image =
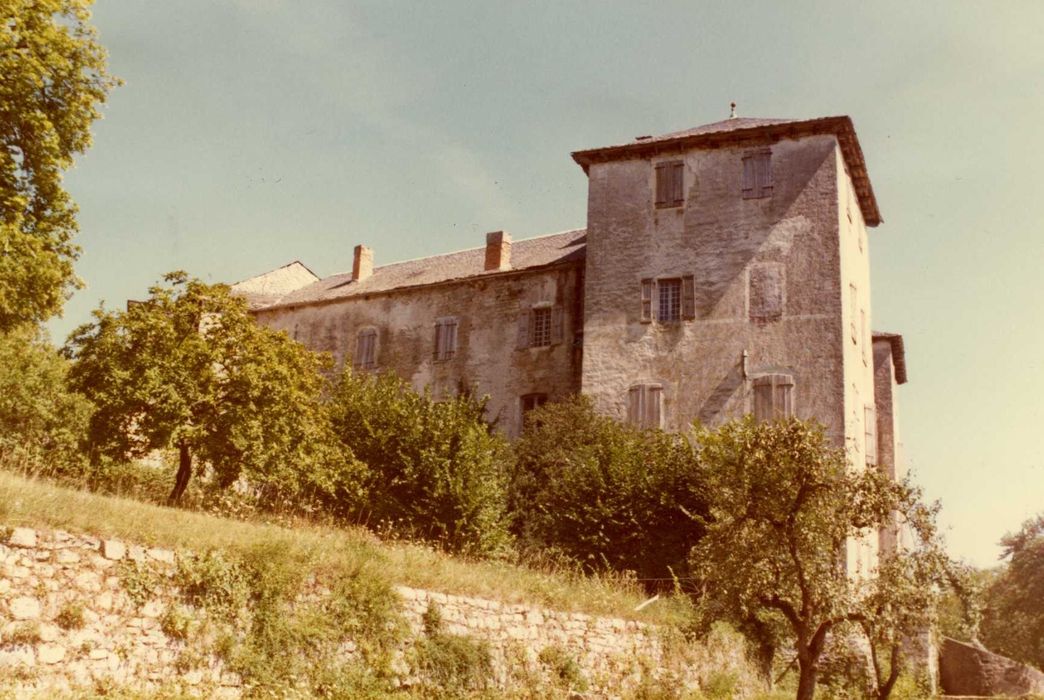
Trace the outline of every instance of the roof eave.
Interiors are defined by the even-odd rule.
[[[834,116],[779,124],[745,127],[729,131],[680,136],[670,139],[649,141],[576,151],[571,154],[572,158],[588,174],[591,164],[615,160],[652,157],[660,153],[673,152],[690,148],[715,148],[747,141],[761,137],[780,138],[794,138],[816,134],[830,133],[837,137],[854,185],[866,225],[873,228],[883,222],[868,174],[864,157],[851,119],[847,116]]]

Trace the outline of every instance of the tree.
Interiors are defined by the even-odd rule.
[[[1018,532],[1006,535],[1001,539],[1002,559],[1007,559],[1007,566],[987,588],[980,632],[982,642],[991,650],[1044,669],[1044,514],[1025,522]]]
[[[143,456],[156,449],[173,448],[179,451],[179,468],[168,502],[178,504],[192,476],[195,460],[211,468],[217,487],[228,487],[242,476],[258,487],[258,502],[269,507],[292,504],[298,498],[353,488],[355,462],[335,448],[322,395],[328,358],[312,353],[280,332],[258,325],[248,312],[244,301],[233,296],[225,285],[208,285],[177,271],[164,276],[165,285],[151,287],[148,301],[130,304],[127,311],[95,310],[93,322],[79,327],[69,338],[68,349],[74,360],[70,376],[72,386],[92,400],[96,407],[90,422],[89,442],[92,455],[123,459]]]
[[[843,623],[858,624],[867,615],[867,594],[861,582],[869,578],[846,566],[846,551],[849,541],[867,541],[892,522],[892,513],[899,513],[900,521],[914,510],[916,491],[907,485],[893,483],[875,469],[850,470],[843,452],[829,445],[820,426],[792,420],[758,424],[748,418],[728,423],[716,430],[700,429],[697,438],[711,504],[707,533],[690,554],[708,601],[738,621],[783,619],[795,645],[799,676],[797,700],[809,700],[814,694],[822,655],[830,634]],[[882,616],[876,619],[883,628],[886,619]]]
[[[106,51],[97,43],[95,29],[88,24],[90,0],[0,0],[0,123],[0,333],[24,322],[39,322],[60,311],[67,294],[79,284],[71,268],[79,252],[71,240],[77,229],[75,205],[61,185],[62,173],[72,165],[74,155],[85,152],[91,141],[89,127],[100,115],[98,108],[118,81],[106,73]]]
[[[509,484],[509,500],[514,532],[525,550],[561,552],[590,571],[610,569],[636,572],[649,589],[670,589],[673,575],[686,576],[688,552],[702,535],[707,506],[702,477],[693,448],[685,437],[656,430],[637,430],[596,412],[588,398],[580,396],[558,403],[550,403],[528,414],[524,433],[515,446],[516,462]]]
[[[65,385],[69,362],[55,350],[41,332],[30,326],[23,326],[0,336],[0,465],[24,471],[42,472],[53,475],[63,474],[80,463],[79,444],[85,433],[91,405],[84,397],[68,391]]]
[[[505,465],[510,456],[507,443],[484,422],[485,402],[465,394],[438,402],[427,393],[418,393],[400,378],[390,373],[377,375],[357,373],[346,367],[333,395],[331,408],[335,432],[344,445],[367,466],[365,502],[339,504],[339,514],[384,530],[426,541],[450,551],[487,556],[504,552],[509,541],[505,523]]]

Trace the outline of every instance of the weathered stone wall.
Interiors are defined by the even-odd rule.
[[[377,370],[392,370],[421,390],[429,386],[436,396],[456,395],[463,388],[480,396],[489,395],[488,414],[507,435],[516,435],[520,426],[520,396],[541,392],[553,400],[579,391],[579,348],[574,346],[580,300],[580,268],[572,264],[541,271],[524,271],[349,298],[335,302],[296,307],[280,307],[256,312],[259,322],[283,331],[312,349],[331,353],[339,366],[352,361],[358,330],[369,326],[378,330]],[[549,346],[517,349],[518,319],[522,311],[542,302],[563,308],[563,340]],[[457,317],[457,351],[451,360],[434,359],[435,321],[442,317]]]
[[[940,684],[944,693],[953,696],[1011,696],[1044,695],[1044,674],[1031,667],[978,647],[944,637],[939,657]]]
[[[199,658],[185,641],[168,635],[165,617],[178,598],[168,579],[136,600],[131,594],[124,569],[136,561],[161,571],[173,569],[176,554],[168,550],[147,548],[85,536],[16,528],[0,548],[0,690],[14,688],[18,696],[34,697],[42,691],[122,687],[147,690],[173,684],[187,692],[207,697],[240,695],[241,682],[217,657]],[[671,673],[678,686],[697,686],[701,669],[692,664],[670,665],[667,653],[675,653],[654,628],[641,623],[400,587],[403,612],[415,639],[423,636],[423,615],[433,604],[440,611],[445,632],[487,641],[492,655],[494,681],[504,689],[545,677],[551,672],[540,660],[540,652],[552,646],[576,662],[594,697],[613,697],[650,674]],[[403,684],[411,682],[407,666],[398,662]],[[743,664],[741,649],[732,661]],[[190,611],[198,619],[206,615],[201,610]]]
[[[665,396],[665,428],[683,429],[694,419],[713,424],[751,411],[752,386],[743,375],[743,352],[748,351],[747,376],[780,371],[793,375],[795,415],[820,419],[840,445],[845,434],[841,279],[838,222],[838,145],[831,135],[666,154],[653,158],[595,163],[590,167],[582,390],[593,397],[599,409],[620,418],[625,416],[628,387],[637,383],[662,382]],[[641,323],[639,282],[644,278],[673,278],[694,276],[696,320],[673,323]],[[771,148],[773,195],[752,200],[741,197],[742,157],[753,148]],[[685,202],[680,208],[655,207],[655,163],[680,159],[685,163]],[[782,312],[778,319],[751,320],[751,275],[753,269],[770,270],[771,293],[781,296]]]

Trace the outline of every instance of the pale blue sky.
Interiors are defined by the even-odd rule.
[[[1038,0],[991,2],[527,2],[281,2],[277,0],[142,2],[99,0],[94,14],[114,72],[127,82],[111,96],[92,148],[67,179],[81,210],[79,273],[88,284],[50,327],[59,341],[100,302],[122,305],[167,271],[180,268],[211,281],[232,281],[299,259],[322,276],[350,268],[352,247],[361,241],[375,248],[377,264],[480,245],[484,232],[502,228],[521,238],[585,225],[586,179],[568,152],[723,119],[734,99],[742,116],[809,117],[848,113],[854,120],[886,223],[871,232],[874,328],[905,335],[911,383],[901,388],[901,417],[909,464],[931,497],[942,499],[951,552],[983,566],[995,561],[997,538],[1044,508],[1042,305],[1044,301],[1044,50],[1040,41],[1044,4]]]

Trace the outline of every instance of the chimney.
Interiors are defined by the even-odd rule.
[[[373,271],[373,250],[363,245],[357,245],[354,249],[354,256],[352,272],[352,282],[362,281],[370,277]]]
[[[486,234],[485,264],[484,269],[486,271],[507,270],[511,268],[510,262],[511,240],[510,235],[502,231],[495,231]]]

